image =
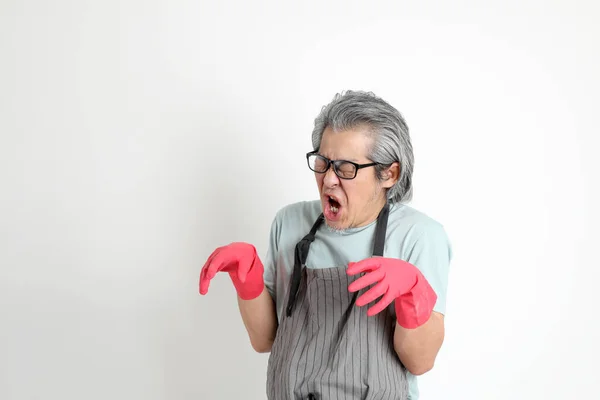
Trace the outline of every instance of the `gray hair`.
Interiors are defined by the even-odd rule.
[[[327,127],[331,127],[333,131],[338,132],[364,125],[368,127],[368,132],[375,137],[369,153],[369,157],[373,162],[382,163],[376,167],[378,179],[383,179],[382,172],[394,162],[400,162],[400,173],[398,181],[387,191],[387,198],[389,203],[406,202],[412,200],[412,177],[414,166],[414,155],[407,124],[398,110],[382,99],[370,92],[358,91],[347,91],[336,94],[333,100],[323,108],[315,120],[312,135],[313,150],[318,150],[322,139],[323,132]]]

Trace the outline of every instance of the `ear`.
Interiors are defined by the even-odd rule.
[[[398,162],[394,162],[392,165],[382,172],[384,178],[382,184],[384,188],[389,188],[393,186],[398,180],[400,172],[400,166]]]

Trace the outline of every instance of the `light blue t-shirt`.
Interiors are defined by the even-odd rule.
[[[449,267],[452,256],[451,244],[443,227],[440,223],[423,213],[405,204],[396,203],[390,206],[384,253],[385,257],[402,259],[416,266],[423,274],[437,294],[437,301],[433,310],[445,315],[445,308]],[[310,230],[315,221],[322,211],[320,200],[297,202],[284,207],[277,212],[271,227],[268,250],[264,265],[264,278],[266,287],[275,301],[278,319],[280,320],[286,303],[286,296],[294,264],[294,250],[296,245]],[[349,229],[341,232],[331,230],[324,224],[318,229],[315,240],[311,245],[306,264],[312,268],[322,268],[339,267],[371,257],[373,249],[376,221],[363,227]],[[410,390],[409,400],[417,400],[419,396],[418,388],[415,376],[407,372]],[[393,314],[393,306],[389,309]]]

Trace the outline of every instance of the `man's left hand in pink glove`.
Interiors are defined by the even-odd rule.
[[[348,286],[349,292],[356,292],[373,284],[376,284],[357,299],[356,305],[361,307],[381,297],[377,303],[368,309],[367,313],[370,317],[382,311],[394,301],[397,323],[404,328],[413,329],[423,325],[430,317],[437,299],[437,295],[419,269],[413,265],[403,260],[383,257],[372,257],[361,261],[349,263],[347,274],[352,276],[361,273],[366,273]]]

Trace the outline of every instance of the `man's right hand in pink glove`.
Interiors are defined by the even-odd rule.
[[[250,300],[256,298],[263,292],[264,286],[263,272],[264,270],[263,265],[253,245],[241,242],[235,242],[228,245],[217,248],[209,257],[201,271],[199,285],[199,291],[201,295],[205,295],[208,291],[210,280],[220,271],[229,273],[239,297],[244,300]]]

